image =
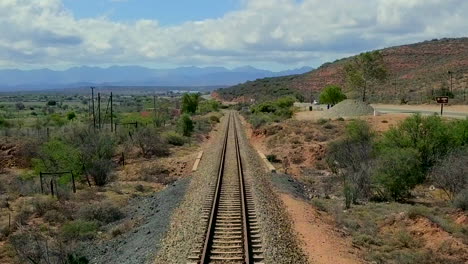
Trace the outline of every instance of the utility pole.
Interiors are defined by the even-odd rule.
[[[93,122],[93,126],[95,130],[96,128],[96,123],[95,108],[94,95],[94,91],[95,87],[90,87],[92,92],[92,106],[93,110],[92,108]]]
[[[154,123],[155,127],[157,127],[156,112],[156,95],[153,95],[153,107],[154,119]]]
[[[448,73],[450,76],[450,92],[453,93],[453,83],[452,78],[453,80],[452,76],[453,78],[453,72],[452,71],[448,71]]]
[[[110,110],[111,114],[110,118],[111,122],[111,132],[113,132],[113,94],[111,91],[110,100]]]
[[[101,129],[101,100],[100,93],[98,93],[98,124],[99,122],[98,128]]]

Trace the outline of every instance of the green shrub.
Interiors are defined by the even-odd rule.
[[[269,154],[267,155],[266,156],[267,160],[274,163],[279,162],[279,160],[278,160],[276,155],[274,154]]]
[[[391,198],[395,200],[399,200],[404,198],[408,195],[410,190],[423,181],[424,175],[421,170],[421,166],[420,155],[417,150],[410,148],[388,148],[381,152],[379,157],[378,157],[376,169],[374,176],[374,180],[384,196],[383,198]]]
[[[76,114],[73,112],[69,112],[67,115],[67,119],[70,120],[72,120],[76,118]]]
[[[466,211],[468,210],[468,189],[465,189],[459,193],[455,198],[453,202],[453,203],[455,207],[463,210]]]
[[[194,125],[192,120],[189,115],[185,114],[181,116],[180,117],[178,121],[178,129],[183,136],[190,137],[194,130]]]
[[[419,217],[428,217],[426,216],[430,215],[430,211],[427,207],[423,206],[418,206],[414,205],[416,206],[411,206],[407,211],[408,218],[413,219],[413,220]]]
[[[64,224],[61,229],[61,232],[64,237],[68,239],[90,239],[94,237],[95,236],[99,226],[97,222],[93,221],[77,220],[73,221],[71,221]]]
[[[219,117],[214,115],[211,115],[210,118],[211,123],[219,123],[220,121]]]
[[[250,116],[249,121],[254,129],[257,129],[263,126],[272,122],[272,121],[271,117],[267,114],[261,113],[255,113]]]
[[[317,120],[317,123],[321,125],[323,125],[327,123],[329,121],[327,119],[321,118]]]
[[[347,137],[353,141],[362,142],[367,142],[371,141],[374,135],[373,131],[372,130],[367,122],[363,120],[352,120],[346,127],[346,133]]]
[[[392,128],[384,134],[381,143],[382,146],[388,148],[411,148],[416,150],[420,156],[422,174],[423,172],[424,176],[430,168],[436,162],[438,158],[446,154],[455,147],[457,146],[457,140],[451,125],[445,124],[439,116],[433,116],[423,117],[418,114],[416,114],[400,123],[397,127]]]
[[[215,100],[204,100],[199,103],[198,110],[199,113],[203,114],[211,112],[215,112],[219,111],[220,105],[221,104],[217,101]]]
[[[169,132],[164,135],[164,136],[167,142],[172,145],[177,146],[181,146],[185,144],[186,140],[184,137],[179,134],[175,132]]]

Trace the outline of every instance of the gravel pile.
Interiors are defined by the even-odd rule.
[[[332,119],[342,117],[351,117],[360,116],[373,115],[374,109],[370,105],[360,100],[348,99],[339,103],[333,107],[323,112],[322,115],[323,118],[330,118]]]
[[[264,263],[285,264],[303,264],[308,263],[307,258],[299,246],[297,236],[293,230],[292,221],[286,211],[283,204],[280,199],[273,190],[272,181],[272,174],[266,172],[264,163],[250,144],[245,134],[245,130],[239,128],[239,144],[240,142],[246,178],[246,182],[253,188],[253,193],[255,200],[255,207],[259,224],[261,228],[261,234],[263,241],[264,258]]]

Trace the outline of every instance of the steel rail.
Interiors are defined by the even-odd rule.
[[[231,114],[229,114],[226,129],[225,136],[222,149],[221,154],[218,170],[217,182],[212,206],[209,219],[205,240],[201,257],[200,262],[201,264],[205,264],[209,263],[209,253],[213,238],[215,227],[215,222],[219,204],[221,188],[222,183],[222,179],[224,172],[224,167],[228,137],[231,118]]]

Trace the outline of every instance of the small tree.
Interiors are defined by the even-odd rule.
[[[191,94],[187,93],[182,96],[182,113],[194,114],[197,110],[199,102],[200,96],[197,92],[197,94]]]
[[[327,85],[321,93],[319,99],[321,103],[326,104],[334,105],[346,99],[347,98],[345,94],[342,91],[341,87],[340,87],[336,85]]]
[[[185,114],[179,118],[178,125],[178,129],[180,130],[181,134],[189,138],[194,130],[194,125],[189,115]]]
[[[331,170],[342,177],[343,183],[343,190],[345,198],[345,203],[346,209],[350,207],[352,203],[356,203],[360,199],[367,199],[372,195],[371,188],[371,180],[373,153],[373,134],[371,129],[365,121],[359,120],[351,122],[347,127],[347,133],[345,138],[331,143],[329,147],[327,158],[327,162]]]
[[[17,102],[16,105],[15,104],[17,110],[24,110],[25,109],[25,105],[21,102]]]
[[[463,189],[468,188],[468,147],[462,150],[458,150],[451,153],[444,158],[437,162],[431,172],[431,178],[435,186],[442,189],[447,195],[450,200],[453,200],[459,192],[460,193]]]
[[[355,57],[349,62],[346,64],[344,68],[347,82],[350,87],[360,92],[363,101],[366,101],[367,92],[371,87],[374,83],[384,81],[387,77],[387,72],[383,58],[382,54],[378,50],[373,52],[369,52],[363,53]]]

